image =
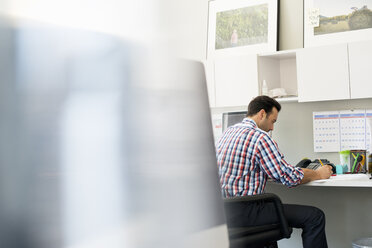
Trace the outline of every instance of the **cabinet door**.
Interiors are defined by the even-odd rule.
[[[298,96],[299,102],[304,102],[328,100],[350,99],[349,86],[348,55],[347,52],[347,44],[338,44],[338,45],[319,47],[308,48],[297,51],[297,68],[298,90]]]
[[[215,59],[215,77],[216,107],[243,106],[248,105],[252,98],[259,94],[258,86],[257,57],[257,55],[253,55]]]
[[[372,41],[365,41],[363,42],[349,43],[349,58],[350,76],[350,80],[351,98],[367,98],[372,97],[372,85],[371,81],[372,73],[371,67],[372,49]]]

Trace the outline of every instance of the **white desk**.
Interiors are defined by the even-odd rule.
[[[372,179],[370,179],[371,175],[369,174],[344,174],[340,175],[332,176],[331,177],[330,179],[318,180],[313,181],[306,184],[303,185],[305,186],[321,186],[342,187],[372,187]]]

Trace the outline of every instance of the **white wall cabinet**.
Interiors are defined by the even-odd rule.
[[[349,74],[348,55],[347,44],[339,44],[337,45],[317,47],[302,49],[297,52],[297,68],[298,90],[298,101],[302,102],[333,100],[350,99]]]
[[[350,78],[351,99],[363,98],[367,98],[372,97],[372,72],[371,68],[372,48],[372,41],[365,41],[361,42],[348,43],[349,53]]]
[[[256,53],[251,55],[220,58],[214,60],[215,106],[218,107],[247,106],[251,99],[258,95],[259,93],[257,74],[257,57]]]
[[[337,44],[328,46],[314,47],[289,51],[282,51],[263,54],[221,58],[214,60],[210,65],[214,72],[211,77],[213,84],[209,87],[211,92],[211,107],[223,107],[246,106],[252,98],[260,94],[260,90],[263,80],[266,80],[269,90],[277,88],[284,88],[289,98],[277,98],[280,100],[289,101],[293,99],[300,102],[308,102],[365,98],[372,98],[372,90],[370,62],[372,55],[372,40],[345,44]],[[298,98],[292,97],[298,95]]]
[[[292,98],[297,96],[297,84],[296,61],[296,50],[292,50],[288,51],[282,51],[273,53],[261,54],[258,57],[258,79],[260,88],[262,88],[263,79],[267,84],[269,91],[269,95],[275,95],[275,89],[281,88],[284,89],[285,93],[284,97],[292,97]],[[280,100],[285,98],[277,98]]]

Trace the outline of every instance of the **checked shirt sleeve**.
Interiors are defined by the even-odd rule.
[[[274,140],[265,133],[260,140],[258,144],[258,148],[260,164],[261,169],[266,173],[268,177],[280,183],[289,187],[299,185],[304,175],[302,170],[289,164],[285,161],[284,156],[279,150],[277,145]]]

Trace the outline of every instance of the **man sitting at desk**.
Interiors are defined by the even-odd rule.
[[[295,167],[286,162],[275,141],[270,137],[269,132],[274,129],[274,123],[276,122],[281,106],[276,100],[267,96],[258,96],[249,103],[247,117],[242,122],[227,128],[217,143],[217,158],[219,169],[219,173],[223,196],[227,198],[241,196],[252,195],[264,193],[264,189],[268,178],[290,187],[309,182],[313,180],[330,178],[332,171],[331,166],[326,165],[321,167],[316,170]],[[303,245],[304,248],[319,248],[328,247],[325,232],[325,217],[323,212],[319,209],[315,207],[289,204],[283,204],[284,212],[288,222],[289,226],[303,229],[302,235]],[[258,204],[248,204],[241,212],[227,213],[228,221],[232,222],[236,221],[247,226],[252,226],[264,224],[275,221],[276,216],[276,212],[273,204],[268,203],[264,205]],[[243,220],[238,216],[247,217]]]

